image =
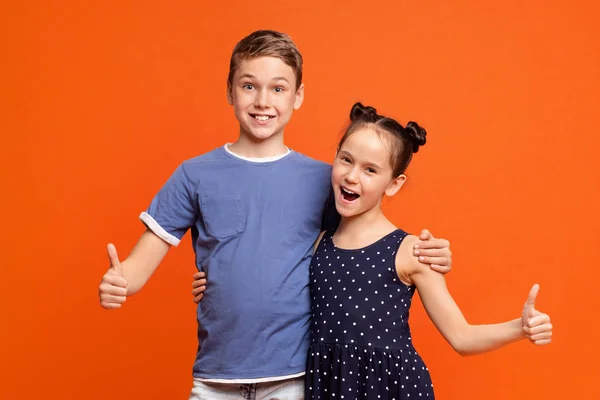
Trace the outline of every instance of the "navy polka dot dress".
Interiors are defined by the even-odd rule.
[[[312,306],[311,345],[308,356],[306,379],[306,399],[328,400],[333,399],[363,400],[380,399],[393,400],[408,399],[434,399],[433,388],[428,370],[412,344],[408,323],[409,311],[415,288],[407,286],[399,280],[395,267],[395,257],[400,244],[407,234],[401,230],[396,230],[369,246],[354,250],[336,248],[332,239],[334,232],[325,232],[310,266]]]

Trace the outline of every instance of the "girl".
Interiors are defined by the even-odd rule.
[[[336,207],[342,218],[336,231],[323,232],[318,240],[310,271],[312,303],[312,338],[306,374],[306,396],[310,399],[393,399],[434,398],[433,388],[427,368],[413,347],[408,322],[409,310],[414,292],[418,290],[429,317],[450,345],[463,356],[487,352],[524,338],[539,346],[550,343],[552,330],[549,316],[536,310],[534,304],[539,286],[533,285],[519,319],[492,325],[469,325],[448,292],[443,275],[433,271],[413,257],[413,247],[419,239],[397,228],[386,218],[381,209],[382,197],[395,195],[407,179],[404,173],[414,153],[426,142],[426,131],[414,122],[409,122],[405,129],[393,119],[379,115],[374,108],[355,103],[350,114],[351,124],[340,141],[332,173]]]

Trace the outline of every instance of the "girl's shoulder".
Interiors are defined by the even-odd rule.
[[[410,249],[409,253],[412,254],[412,248],[413,250],[416,243],[420,241],[419,237],[411,234],[406,234],[399,248],[398,254],[404,252],[408,249]]]
[[[315,242],[314,241],[313,249],[313,253],[316,252],[317,248],[323,237],[327,231],[321,231],[319,235]]]
[[[418,262],[418,258],[414,254],[414,247],[420,240],[418,236],[407,234],[404,238],[399,247],[396,255],[395,264],[398,275],[402,281],[408,284],[412,284],[410,277],[416,271],[421,268],[421,264]]]

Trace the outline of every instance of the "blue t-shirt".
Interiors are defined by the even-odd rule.
[[[142,221],[156,234],[170,244],[177,245],[187,230],[191,229],[197,268],[206,272],[208,285],[197,310],[199,346],[194,367],[194,377],[208,379],[254,379],[283,376],[300,373],[305,369],[310,325],[309,266],[314,243],[321,229],[324,206],[331,189],[330,180],[331,166],[293,151],[279,160],[268,162],[252,162],[236,157],[222,147],[182,163],[155,197],[147,211],[141,215]]]

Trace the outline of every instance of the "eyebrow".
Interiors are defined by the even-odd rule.
[[[245,78],[254,79],[258,78],[254,75],[249,73],[245,73],[238,78],[241,80]],[[288,83],[289,85],[289,81],[287,78],[283,77],[276,77],[271,79],[273,81],[277,81],[282,80]]]
[[[239,78],[240,80],[246,78],[251,78],[249,79],[257,78],[254,75],[248,73],[241,75]]]
[[[289,83],[288,79],[284,77],[276,77],[271,80],[275,81],[282,80],[288,83]]]
[[[365,163],[366,165],[374,167],[378,169],[382,169],[382,168],[379,164],[369,161]],[[344,155],[349,155],[347,156],[353,157],[353,156],[349,151],[345,150],[341,150],[339,153],[339,154]]]

